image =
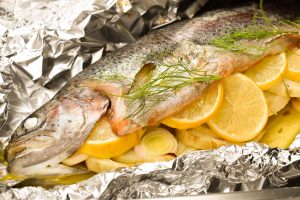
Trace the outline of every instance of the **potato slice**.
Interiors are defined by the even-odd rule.
[[[68,158],[61,162],[66,165],[71,166],[78,164],[86,160],[88,157],[87,155],[79,153],[80,152],[76,152]]]
[[[119,156],[118,156],[111,159],[117,162],[126,164],[131,165],[135,165],[143,163],[152,162],[167,161],[171,160],[175,158],[176,157],[171,155],[165,154],[167,155],[161,155],[148,160],[142,158],[137,155],[133,149],[132,149],[127,152]]]
[[[93,171],[98,173],[101,172],[105,172],[114,170],[120,168],[124,167],[128,167],[128,165],[121,163],[116,162],[110,159],[101,159],[89,157],[90,158],[86,159],[86,163],[88,170]]]
[[[176,134],[180,142],[189,147],[196,149],[200,149],[204,150],[217,148],[221,146],[232,144],[233,143],[228,142],[228,141],[216,138],[212,130],[211,130],[201,126],[193,129],[182,130],[178,130],[177,129]]]
[[[269,120],[265,129],[266,132],[262,138],[259,142],[266,144],[271,147],[288,148],[290,145],[294,140],[296,136],[300,131],[300,112],[296,111],[291,105],[289,105],[284,109],[276,116]]]
[[[196,151],[197,149],[187,146],[181,142],[178,142],[178,146],[177,151],[175,154],[177,155],[175,156],[179,156],[181,155],[189,152]]]

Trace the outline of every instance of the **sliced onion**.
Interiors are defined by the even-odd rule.
[[[164,155],[170,153],[176,153],[177,149],[177,142],[174,136],[170,132],[165,129],[161,128],[156,128],[149,132],[144,135],[141,141],[134,149],[136,154],[140,157],[146,160],[151,160],[158,156]]]

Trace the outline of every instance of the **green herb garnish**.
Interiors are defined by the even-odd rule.
[[[300,29],[300,20],[296,20],[292,21],[288,20],[282,20],[280,21],[274,20],[267,16],[263,8],[263,0],[260,0],[260,7],[259,12],[255,14],[251,23],[251,24],[244,28],[234,30],[220,37],[216,37],[210,41],[210,44],[221,48],[225,50],[236,51],[234,52],[243,53],[256,55],[260,55],[265,52],[266,48],[263,44],[258,42],[258,40],[268,38],[279,35],[298,33],[297,29]],[[254,42],[254,44],[250,43]]]
[[[138,115],[139,113],[142,115],[158,103],[166,99],[168,94],[175,91],[179,90],[184,87],[190,85],[197,83],[203,83],[212,81],[220,79],[220,76],[216,75],[204,70],[198,68],[194,68],[190,66],[190,61],[186,58],[176,56],[170,52],[167,53],[165,52],[156,56],[155,59],[156,60],[155,64],[147,64],[146,67],[149,67],[149,65],[155,65],[150,73],[148,73],[147,78],[141,77],[145,79],[142,83],[137,81],[133,83],[132,88],[129,92],[121,96],[125,98],[129,101],[129,107],[130,112],[127,117],[132,117]]]

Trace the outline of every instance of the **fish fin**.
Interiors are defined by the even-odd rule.
[[[148,81],[149,81],[156,67],[156,65],[152,63],[146,63],[148,64],[144,64],[143,66],[136,75],[131,87],[129,91],[130,92],[134,91],[137,88],[143,85]]]

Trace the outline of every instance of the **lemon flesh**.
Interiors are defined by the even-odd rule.
[[[83,145],[78,151],[79,153],[84,154],[96,158],[108,159],[122,154],[124,153],[139,143],[143,131],[139,131],[129,134],[122,136],[118,136],[112,131],[111,126],[106,117],[102,117],[96,124],[92,130],[89,136]]]
[[[194,128],[204,123],[205,123],[216,113],[220,106],[222,102],[224,92],[223,87],[221,83],[216,84],[218,85],[214,85],[207,90],[202,97],[198,101],[194,102],[186,107],[183,111],[174,115],[163,120],[162,123],[170,127],[179,129],[183,129]]]
[[[210,120],[208,122],[209,127],[221,137],[229,141],[236,142],[241,142],[248,141],[254,138],[261,132],[265,125],[267,121],[268,117],[268,108],[266,100],[263,93],[259,87],[250,79],[246,76],[240,73],[236,73],[230,76],[229,76],[222,80],[223,85],[224,89],[224,96],[222,104],[220,108],[214,117]]]
[[[266,90],[271,88],[273,86],[280,82],[284,73],[285,73],[287,66],[287,61],[285,53],[284,52],[282,53],[270,56],[267,57],[262,60],[246,71],[245,75],[247,76],[255,82],[262,90]]]

